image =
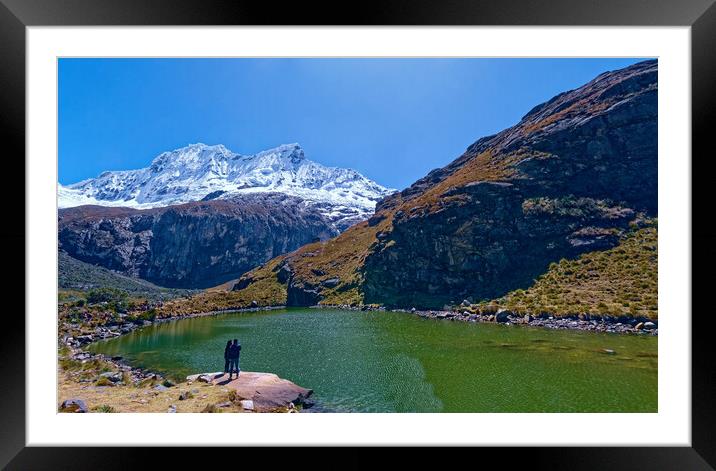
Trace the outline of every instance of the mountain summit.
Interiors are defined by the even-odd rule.
[[[252,155],[243,155],[232,152],[223,145],[209,145],[198,143],[161,154],[154,159],[149,167],[135,170],[103,172],[99,177],[66,186],[59,185],[58,193],[59,207],[64,208],[86,205],[117,206],[144,209],[181,204],[189,202],[228,198],[249,193],[281,193],[303,199],[307,205],[317,209],[340,230],[372,215],[377,201],[393,192],[351,169],[327,167],[307,159],[300,144],[287,144]]]

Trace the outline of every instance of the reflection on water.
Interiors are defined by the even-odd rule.
[[[223,370],[223,349],[227,339],[238,338],[242,344],[241,366],[243,370],[273,372],[302,386],[312,388],[321,409],[335,411],[389,412],[657,412],[657,338],[551,330],[544,329],[431,320],[397,313],[302,309],[257,313],[240,313],[189,319],[155,325],[118,338],[97,343],[91,347],[94,351],[124,356],[136,364],[162,371],[179,379],[191,373]]]

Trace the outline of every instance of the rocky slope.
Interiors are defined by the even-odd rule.
[[[293,250],[304,244],[336,235],[337,231],[324,215],[298,197],[270,193],[259,195],[245,195],[232,198],[142,210],[124,208],[89,206],[61,209],[59,213],[58,234],[60,249],[73,258],[110,269],[129,276],[138,277],[166,287],[185,288],[203,288],[216,285],[236,277],[276,256]]]
[[[126,292],[133,297],[143,298],[153,301],[159,301],[192,294],[193,290],[180,290],[161,287],[142,279],[124,275],[97,265],[83,262],[68,255],[63,250],[58,253],[58,288],[70,295],[77,291],[84,292],[94,289],[103,288],[115,288]]]
[[[561,94],[531,110],[517,125],[473,143],[455,162],[434,171],[405,190],[381,200],[374,216],[326,242],[310,244],[245,275],[225,297],[240,300],[245,291],[278,293],[272,303],[293,305],[328,304],[382,304],[388,306],[434,308],[468,299],[475,302],[501,297],[516,289],[526,289],[557,260],[575,258],[584,253],[611,249],[648,218],[657,216],[657,61],[646,61],[620,70],[604,73],[582,87]]]
[[[300,197],[328,219],[339,231],[372,215],[376,202],[394,191],[383,187],[351,169],[327,167],[307,159],[302,148],[297,144],[284,145],[252,155],[243,155],[232,152],[222,145],[211,146],[199,143],[161,154],[154,159],[149,167],[136,170],[103,172],[99,177],[66,186],[58,185],[58,203],[60,208],[88,205],[95,205],[144,209],[201,201],[231,198],[238,195],[276,193]]]

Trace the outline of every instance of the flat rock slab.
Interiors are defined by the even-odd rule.
[[[270,373],[241,371],[239,377],[229,380],[228,375],[221,372],[213,373],[204,373],[188,376],[186,380],[196,381],[203,376],[209,378],[211,384],[235,390],[239,399],[253,401],[253,410],[260,412],[265,412],[287,407],[289,403],[304,404],[313,391],[299,386],[274,374]]]

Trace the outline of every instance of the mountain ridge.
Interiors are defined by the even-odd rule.
[[[58,236],[59,248],[75,259],[112,270],[128,276],[143,279],[167,288],[206,288],[237,277],[273,257],[290,251],[309,242],[334,236],[339,233],[323,215],[300,198],[279,193],[237,195],[230,198],[145,209],[88,205],[59,209]]]
[[[277,299],[260,298],[261,303],[294,305],[331,304],[379,304],[387,306],[436,308],[468,298],[478,301],[498,298],[516,289],[527,289],[538,276],[546,272],[550,263],[616,247],[636,227],[657,215],[657,60],[651,60],[599,75],[585,85],[558,95],[530,110],[519,123],[497,134],[478,139],[465,153],[443,168],[434,170],[403,191],[388,196],[377,203],[375,215],[327,241],[309,244],[245,274],[222,299],[212,294],[218,303],[238,305],[263,292],[279,293]]]
[[[224,199],[243,194],[260,193],[280,193],[301,198],[313,206],[341,230],[373,214],[376,202],[394,191],[378,184],[352,169],[325,166],[307,159],[303,149],[298,143],[286,144],[250,155],[236,154],[221,144],[213,145],[197,143],[158,154],[148,167],[132,170],[102,172],[98,177],[67,185],[58,184],[58,207],[63,208],[90,205],[125,207],[148,209],[211,199]]]

